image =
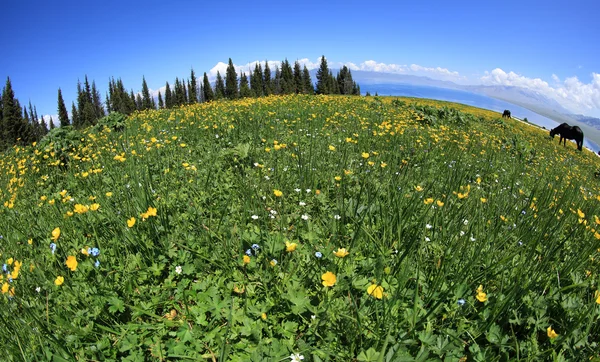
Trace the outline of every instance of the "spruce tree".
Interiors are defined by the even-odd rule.
[[[314,94],[314,86],[309,72],[306,66],[307,65],[304,65],[302,74],[303,92],[305,94],[310,94],[310,95]]]
[[[112,112],[110,99],[109,96],[108,91],[105,96],[105,104],[107,109],[106,110],[107,113],[110,114]]]
[[[145,78],[143,75],[142,94],[142,108],[143,110],[147,110],[152,108],[152,104],[150,96],[149,89],[145,80]]]
[[[337,81],[340,94],[345,95],[349,95],[353,94],[354,88],[354,80],[353,82],[351,71],[344,65],[340,70],[337,76]]]
[[[192,67],[191,72],[188,92],[189,102],[190,104],[196,103],[199,101],[198,92],[198,87],[195,73]]]
[[[251,74],[250,81],[250,87],[254,97],[260,97],[265,94],[264,93],[263,82],[263,77],[262,68],[259,62],[255,66],[254,72]]]
[[[221,99],[225,97],[225,85],[222,76],[221,76],[219,71],[217,71],[217,76],[215,86],[215,99]]]
[[[167,108],[168,109],[173,107],[173,99],[172,94],[168,80],[166,83],[165,92],[165,108]]]
[[[265,61],[265,65],[263,83],[263,87],[264,91],[263,92],[265,96],[267,96],[273,94],[273,86],[271,76],[271,72],[268,63],[268,61]]]
[[[17,99],[15,98],[10,79],[8,76],[7,81],[2,93],[2,120],[0,124],[0,146],[3,148],[9,147],[17,143],[20,138],[22,144],[27,138],[26,132],[27,125],[23,118],[23,112]]]
[[[95,85],[95,81],[93,81],[92,84],[92,103],[94,111],[95,117],[94,124],[95,124],[97,120],[105,116],[105,112],[102,103],[100,94]]]
[[[292,94],[296,92],[296,87],[294,78],[294,74],[291,66],[288,60],[286,58],[282,63],[281,67],[280,84],[281,94]]]
[[[325,56],[323,55],[321,58],[321,63],[316,75],[317,79],[316,94],[329,94],[329,87],[330,83],[329,78],[330,73]]]
[[[240,97],[242,98],[251,97],[252,93],[250,89],[248,79],[245,73],[243,71],[240,76]]]
[[[73,127],[78,128],[80,127],[80,124],[78,115],[78,111],[76,107],[74,102],[72,102],[72,112],[71,110],[72,123]]]
[[[277,66],[275,69],[275,76],[273,82],[273,94],[279,95],[282,94],[281,77],[281,72],[279,67]]]
[[[135,99],[136,109],[139,111],[143,110],[143,101],[142,97],[138,92],[135,96]]]
[[[231,58],[229,58],[228,66],[226,71],[225,86],[225,96],[229,99],[234,99],[238,97],[238,83],[237,74]]]
[[[158,91],[158,107],[159,109],[163,109],[164,107],[164,105],[161,93],[162,92]]]
[[[54,129],[55,127],[52,116],[50,116],[49,126],[50,130]]]
[[[64,127],[69,125],[70,124],[68,116],[68,113],[64,102],[61,89],[59,87],[58,92],[58,114],[60,125],[60,127]]]
[[[300,67],[299,61],[295,61],[294,66],[294,85],[295,87],[294,92],[297,94],[301,93],[305,93],[304,91],[304,87],[302,71]]]
[[[206,72],[204,72],[203,79],[203,89],[204,101],[207,102],[214,100],[214,94],[211,86],[207,76]]]

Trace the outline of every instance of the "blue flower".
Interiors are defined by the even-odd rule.
[[[463,306],[465,304],[465,300],[461,298],[461,299],[458,300],[457,303],[459,306]]]
[[[246,255],[251,256],[252,256],[252,251],[251,249],[247,249],[245,253]]]
[[[7,264],[3,264],[3,267],[2,268],[3,272],[8,273],[7,266]]]
[[[100,253],[99,249],[95,247],[94,248],[88,249],[88,251],[90,255],[95,257],[99,255]]]
[[[322,253],[317,251],[315,254],[315,257],[320,258],[322,257]]]
[[[260,248],[261,247],[257,244],[253,244],[251,247],[254,251],[258,251]]]
[[[56,245],[55,243],[51,243],[50,246],[50,248],[52,252],[53,255],[56,249]]]
[[[100,264],[99,260],[96,260],[94,265],[97,269],[98,268]]]

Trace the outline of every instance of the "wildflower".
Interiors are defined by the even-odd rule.
[[[477,289],[476,291],[477,293],[476,299],[481,302],[483,303],[483,302],[487,301],[487,295],[484,291],[483,293],[483,287],[481,284]]]
[[[438,207],[442,207],[444,204],[445,203],[440,200],[436,200],[438,201],[436,203]]]
[[[336,275],[331,272],[328,271],[322,275],[322,282],[323,286],[327,287],[331,287],[335,285],[337,278],[336,280]]]
[[[301,201],[299,202],[299,206],[304,206],[307,204],[305,202]]]
[[[460,306],[462,306],[466,303],[464,299],[460,298],[462,299],[458,299],[457,304]]]
[[[335,151],[336,150],[335,146],[331,145],[329,145],[329,150],[331,151]]]
[[[8,293],[7,292],[9,291],[9,287],[10,287],[8,282],[5,282],[2,286],[2,290],[1,288],[2,294]]]
[[[182,268],[179,264],[177,267],[176,265],[175,271],[177,274],[181,274],[182,272]]]
[[[307,192],[305,193],[310,193],[311,191],[312,190],[307,188],[305,191]]]
[[[600,304],[600,291],[596,291],[596,303],[599,304]]]
[[[270,262],[270,264],[272,267],[276,266],[278,262],[277,261],[276,259],[272,259]]]
[[[424,200],[424,204],[427,205],[428,205],[434,202],[434,199],[432,198],[428,198]]]
[[[62,276],[57,276],[57,277],[54,282],[55,285],[58,286],[62,285],[64,282],[64,277]]]
[[[585,214],[579,209],[578,208],[577,213],[579,218],[581,219],[585,218]]]
[[[341,218],[341,216],[337,214],[335,215],[334,216],[335,221],[336,220],[340,220]]]
[[[379,285],[373,284],[372,284],[368,287],[367,291],[368,295],[370,295],[377,299],[382,299],[383,295],[383,287]]]
[[[419,192],[423,191],[423,188],[419,185],[418,185],[414,187],[415,191]]]
[[[98,268],[100,264],[99,260],[96,260],[94,265],[97,269]]]
[[[50,248],[53,255],[56,249],[56,245],[55,243],[51,243],[50,246]]]
[[[252,251],[251,249],[247,249],[245,252],[245,255],[250,256],[252,255]]]
[[[340,176],[335,176],[334,179],[339,182],[340,180],[341,182],[342,177]]]
[[[260,247],[258,244],[254,244],[251,246],[252,250],[257,251],[261,248]]]
[[[130,228],[134,226],[136,222],[136,221],[135,217],[131,217],[131,218],[127,220],[127,226]]]
[[[65,263],[70,270],[71,268],[71,271],[75,271],[77,267],[78,263],[75,256],[68,256],[68,257]]]
[[[32,239],[28,239],[28,244],[31,245],[33,244],[33,240]]]
[[[89,211],[89,207],[85,205],[79,204],[75,204],[74,208],[74,212],[79,214],[83,214]]]
[[[249,264],[251,260],[250,256],[246,255],[244,255],[243,258],[243,263],[245,264]]]
[[[305,214],[304,213],[301,217],[304,221],[305,219],[305,221],[309,219],[309,215]]]
[[[264,321],[268,320],[267,319],[267,314],[263,312],[261,315],[261,319]]]
[[[426,224],[426,228],[429,229],[431,229],[433,226],[429,224]]]
[[[547,334],[550,339],[554,339],[554,338],[558,337],[558,334],[553,330],[551,326],[550,325],[547,329]]]
[[[368,159],[370,155],[368,154],[370,153],[364,152],[361,154],[362,158],[367,159]]]
[[[294,191],[298,193],[299,192],[302,190],[298,188],[295,188]]]
[[[292,252],[296,250],[297,244],[295,243],[291,243],[288,241],[286,241],[286,251],[288,252]]]
[[[88,249],[89,254],[92,256],[97,257],[100,253],[99,249],[95,247],[94,248]]]
[[[343,258],[349,254],[349,252],[345,249],[347,248],[338,248],[338,250],[333,252],[334,255],[339,258]]]
[[[113,193],[112,192],[108,192],[104,195],[106,195],[106,197],[112,197]]]
[[[39,293],[40,293],[41,289],[42,288],[38,286],[38,287],[35,288],[36,292]]]
[[[5,274],[6,273],[8,272],[7,265],[8,264],[3,264],[2,270]]]
[[[89,256],[89,250],[91,250],[87,247],[81,249],[81,253],[85,255],[85,256]]]
[[[277,189],[276,188],[273,192],[276,197],[280,197],[284,195],[283,194],[282,191],[281,191]]]
[[[260,217],[256,215],[252,215],[251,218],[254,220],[256,220]]]
[[[94,204],[90,205],[90,210],[95,211],[99,209],[100,205],[101,204],[96,203],[92,203]]]
[[[316,252],[315,253],[315,257],[320,258],[322,258],[322,253],[318,251]]]
[[[292,353],[290,356],[291,362],[301,362],[299,361],[304,360],[304,356],[298,353]]]
[[[61,232],[59,227],[57,227],[52,231],[51,235],[52,235],[51,239],[55,241],[60,237]]]

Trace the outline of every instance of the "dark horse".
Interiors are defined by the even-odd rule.
[[[570,126],[566,123],[562,123],[562,124],[555,128],[550,131],[550,135],[553,139],[556,134],[560,134],[559,144],[564,140],[564,145],[566,148],[566,141],[567,139],[576,141],[578,150],[582,151],[583,142],[584,138],[584,135],[581,129],[577,126]]]
[[[503,115],[502,113],[502,118],[511,118],[511,114],[510,110],[504,110]]]

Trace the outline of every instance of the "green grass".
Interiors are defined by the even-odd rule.
[[[411,99],[308,96],[286,96],[196,105],[178,109],[138,113],[130,117],[121,131],[103,127],[54,135],[38,145],[14,149],[0,157],[0,252],[7,271],[3,273],[0,318],[3,360],[158,360],[181,359],[214,361],[289,360],[292,353],[302,354],[306,361],[501,360],[597,360],[600,340],[598,282],[600,187],[593,175],[600,165],[591,151],[578,152],[573,142],[563,147],[538,128],[512,120],[502,120],[497,113],[444,102]],[[336,276],[333,286],[322,285],[326,271]],[[65,263],[70,255],[79,262],[73,271]],[[348,249],[345,258],[333,254],[340,248]],[[62,286],[54,285],[58,276],[65,278]]]

